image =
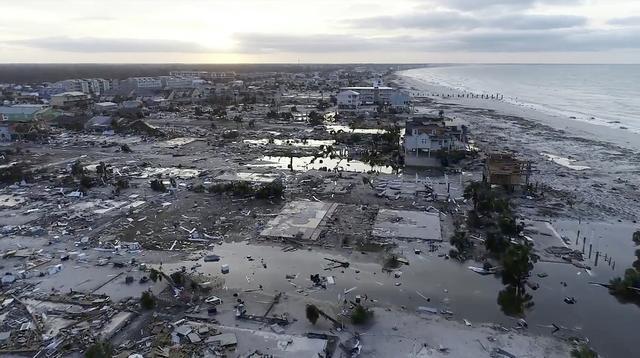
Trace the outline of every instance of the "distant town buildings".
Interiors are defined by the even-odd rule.
[[[126,86],[130,87],[134,89],[146,88],[151,89],[159,89],[163,86],[161,78],[151,77],[131,77],[122,82],[122,87]]]
[[[185,71],[181,70],[179,71],[170,71],[169,76],[176,77],[194,79],[217,80],[230,80],[236,77],[236,72],[218,72],[196,71]]]
[[[112,81],[98,78],[93,79],[70,79],[56,82],[51,84],[49,92],[51,94],[55,94],[65,92],[81,92],[87,94],[94,94],[99,95],[109,91],[112,87]]]

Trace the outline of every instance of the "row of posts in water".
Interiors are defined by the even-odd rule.
[[[616,262],[612,260],[612,257],[604,253],[604,260],[614,271]],[[601,253],[598,249],[595,253],[595,257],[594,266],[597,267]],[[592,255],[593,247],[593,243],[589,243],[588,259],[591,259]],[[582,242],[583,240],[582,247],[582,253],[585,254],[586,242],[587,238],[583,236]],[[577,232],[575,245],[579,245],[580,229]]]
[[[502,100],[504,99],[504,95],[498,93],[494,94],[484,94],[462,93],[457,94],[437,93],[414,92],[414,97],[424,97],[431,96],[429,97],[452,98],[464,98],[481,99]]]

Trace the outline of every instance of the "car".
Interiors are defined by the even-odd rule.
[[[219,297],[215,296],[211,296],[207,298],[206,297],[205,302],[214,305],[219,305],[223,303],[221,299]]]

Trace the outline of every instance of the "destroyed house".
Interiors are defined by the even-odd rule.
[[[500,185],[513,188],[513,187],[520,186],[525,184],[526,164],[522,161],[515,158],[510,154],[495,153],[493,154],[489,154],[485,162],[482,180],[492,185]]]
[[[186,104],[195,103],[203,99],[203,94],[201,90],[197,88],[190,88],[188,89],[174,89],[167,95],[166,99],[171,102],[176,103]]]
[[[112,129],[112,116],[94,116],[86,122],[84,126],[86,130],[96,132],[103,132]]]
[[[82,92],[66,92],[58,94],[51,96],[50,102],[53,108],[58,108],[64,109],[81,108],[88,108],[91,102],[90,96]]]
[[[0,106],[0,141],[9,141],[16,138],[20,132],[22,133],[36,127],[40,122],[47,110],[41,105],[17,105],[15,106]]]

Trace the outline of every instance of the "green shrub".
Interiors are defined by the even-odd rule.
[[[146,310],[149,310],[154,308],[156,304],[156,300],[154,295],[150,292],[146,291],[142,293],[140,300],[141,307]]]
[[[368,323],[373,317],[373,311],[367,309],[361,305],[357,305],[353,311],[351,316],[351,320],[354,325],[362,325]]]

